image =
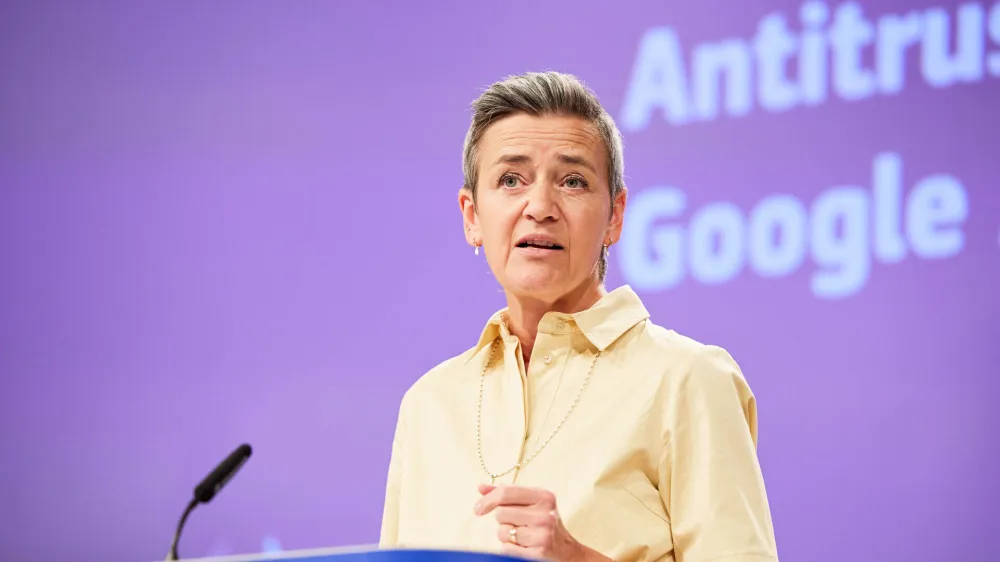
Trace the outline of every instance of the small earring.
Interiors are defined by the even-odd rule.
[[[480,246],[478,243],[475,247],[475,255],[478,256],[479,254],[479,250]]]

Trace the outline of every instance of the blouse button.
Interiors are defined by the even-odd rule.
[[[550,363],[552,358],[550,354],[547,354],[546,356],[545,354],[544,361],[547,365],[548,364]]]

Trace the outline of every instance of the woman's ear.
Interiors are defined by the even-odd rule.
[[[616,243],[620,240],[623,224],[627,200],[627,188],[623,186],[612,202],[612,210],[608,230],[608,236],[612,244]]]
[[[475,204],[471,191],[468,187],[463,186],[458,193],[458,200],[463,219],[463,226],[467,242],[474,247],[479,246],[481,238],[479,232],[478,218],[476,213]]]

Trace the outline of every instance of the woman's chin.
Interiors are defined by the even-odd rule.
[[[509,293],[546,299],[560,296],[565,292],[569,285],[568,281],[563,273],[556,271],[543,271],[525,271],[509,276],[504,288]]]

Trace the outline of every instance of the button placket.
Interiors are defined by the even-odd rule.
[[[525,451],[529,453],[535,450],[558,421],[559,410],[570,405],[561,403],[565,389],[564,378],[568,354],[566,350],[571,348],[572,330],[565,321],[548,324],[547,331],[540,333],[535,345],[539,355],[533,360],[529,369],[531,373],[527,380],[532,396],[531,404],[532,408],[527,423],[528,429],[525,444]]]

